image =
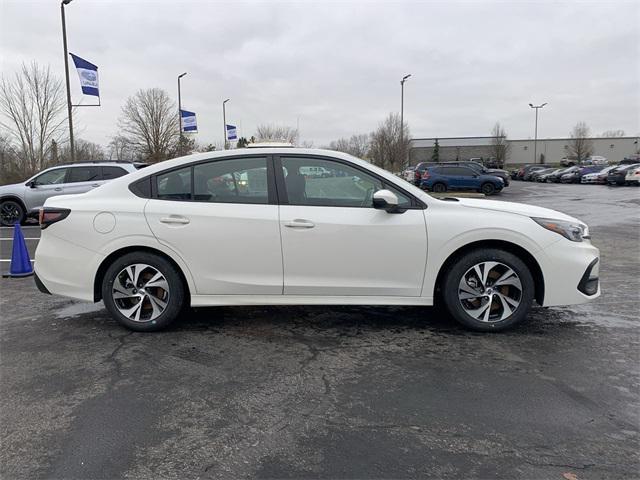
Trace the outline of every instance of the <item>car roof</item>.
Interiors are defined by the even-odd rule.
[[[135,162],[113,161],[91,161],[89,162],[78,162],[70,163],[55,165],[49,168],[75,167],[86,166],[120,166],[129,165],[134,166],[137,164],[143,164],[146,162]]]

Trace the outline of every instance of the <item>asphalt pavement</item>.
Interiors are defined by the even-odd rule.
[[[504,334],[479,334],[462,330],[438,309],[414,307],[234,307],[203,309],[186,315],[171,330],[152,334],[133,333],[120,328],[101,306],[39,294],[31,279],[1,279],[0,287],[0,478],[399,478],[611,479],[640,477],[640,215],[640,188],[514,183],[495,199],[547,206],[581,218],[591,225],[593,241],[601,250],[602,297],[586,306],[534,309],[526,325]],[[25,229],[25,237],[36,237],[38,229]],[[0,241],[4,260],[7,241]]]

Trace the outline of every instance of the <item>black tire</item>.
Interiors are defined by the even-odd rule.
[[[514,254],[500,249],[478,249],[467,253],[458,258],[446,274],[441,285],[442,294],[446,308],[456,321],[470,329],[485,332],[497,332],[511,328],[525,320],[533,301],[535,288],[532,275],[525,263]],[[459,285],[464,275],[475,265],[488,261],[498,262],[513,270],[519,278],[522,288],[518,305],[509,316],[502,320],[484,322],[473,317],[466,312],[459,297]],[[500,302],[496,301],[495,305],[500,309]],[[490,309],[490,314],[493,309],[493,303]]]
[[[26,218],[26,213],[24,208],[18,201],[10,200],[6,200],[0,201],[0,224],[4,226],[12,226],[16,223],[22,224]]]
[[[495,185],[494,185],[490,182],[486,182],[482,184],[480,189],[482,193],[483,193],[488,196],[492,195],[495,193],[496,189]]]
[[[437,193],[443,193],[447,191],[447,187],[446,184],[440,182],[436,182],[438,183],[433,184],[431,188],[432,192]]]
[[[185,303],[185,286],[181,276],[174,265],[162,256],[146,252],[133,252],[120,257],[111,264],[105,273],[102,283],[102,298],[107,309],[115,320],[125,327],[134,331],[147,332],[162,330],[174,322],[183,310]],[[144,321],[134,321],[121,313],[112,294],[115,279],[125,268],[135,264],[145,264],[155,269],[165,277],[168,287],[166,307],[157,318]]]

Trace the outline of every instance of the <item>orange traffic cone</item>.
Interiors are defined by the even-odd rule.
[[[9,273],[3,275],[3,277],[23,277],[33,275],[33,267],[31,263],[29,254],[23,234],[19,224],[17,222],[14,226],[14,232],[12,250],[12,255]]]

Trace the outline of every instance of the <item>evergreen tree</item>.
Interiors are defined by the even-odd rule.
[[[433,162],[439,162],[439,143],[437,138],[435,141],[434,148],[432,153],[431,160]]]

